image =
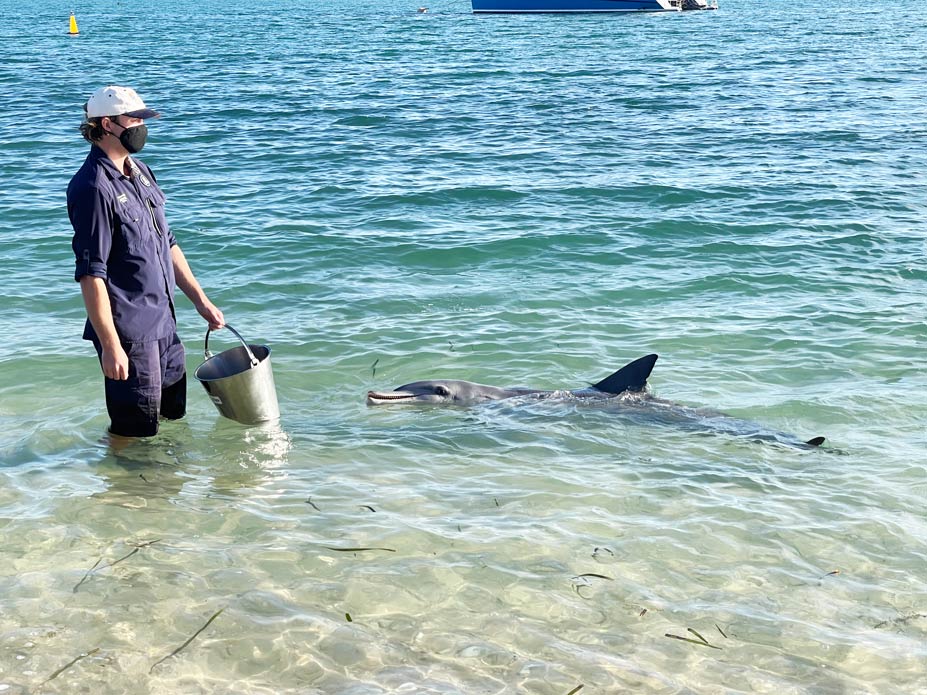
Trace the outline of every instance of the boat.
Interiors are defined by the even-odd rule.
[[[610,12],[655,12],[717,9],[717,0],[471,0],[473,14],[502,13],[587,13]]]

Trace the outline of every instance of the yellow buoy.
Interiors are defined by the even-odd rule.
[[[79,34],[78,26],[73,11],[70,15],[69,28],[69,35],[75,35]]]

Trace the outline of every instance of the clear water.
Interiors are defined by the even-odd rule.
[[[927,520],[925,328],[927,168],[923,3],[912,1],[768,3],[726,0],[718,12],[631,16],[472,17],[465,0],[436,0],[423,15],[412,2],[119,2],[96,6],[0,1],[0,249],[4,274],[0,404],[0,693],[552,693],[816,693],[927,693]],[[76,130],[85,97],[107,83],[129,83],[163,113],[143,154],[167,193],[174,232],[211,297],[249,340],[270,344],[283,416],[279,427],[247,429],[220,419],[198,384],[191,383],[189,418],[120,453],[108,448],[99,367],[80,335],[84,314],[73,272],[63,190],[87,150]],[[367,408],[364,393],[432,376],[552,389],[580,387],[651,351],[661,355],[650,385],[662,399],[723,412],[778,432],[829,438],[826,450],[811,451],[745,439],[740,428],[693,428],[659,417],[568,401],[504,402],[466,409]],[[205,325],[183,299],[179,319],[191,371],[201,361]],[[221,614],[178,654],[158,664],[221,610]],[[81,36],[65,36],[70,9],[76,10]],[[721,649],[665,637],[698,637]]]

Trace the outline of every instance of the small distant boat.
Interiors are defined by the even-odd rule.
[[[610,12],[655,12],[717,9],[717,0],[471,0],[473,13],[587,13]]]

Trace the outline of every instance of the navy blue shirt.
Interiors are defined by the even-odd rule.
[[[70,181],[67,191],[68,212],[74,231],[72,245],[76,258],[75,281],[86,275],[102,278],[106,284],[117,334],[123,342],[146,342],[168,337],[176,330],[173,302],[174,278],[171,249],[176,243],[164,215],[165,197],[145,163],[129,158],[132,176],[125,176],[99,147],[93,146],[83,165]],[[88,318],[83,337],[92,341],[95,332]]]

